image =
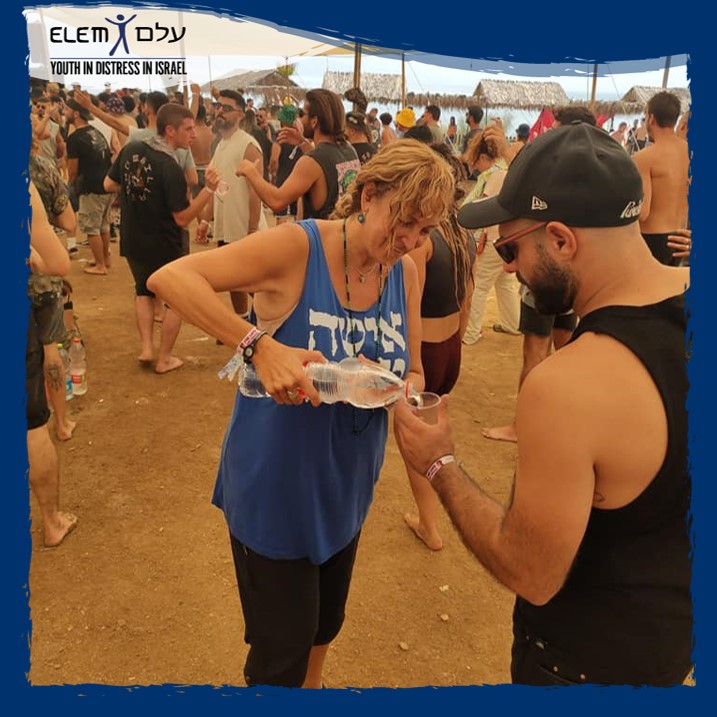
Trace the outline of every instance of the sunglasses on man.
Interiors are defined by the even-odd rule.
[[[213,105],[215,109],[221,109],[224,113],[240,111],[237,108],[232,106],[224,103],[214,102]]]
[[[517,240],[541,228],[546,226],[548,222],[542,222],[523,229],[507,236],[500,236],[494,240],[493,245],[500,258],[507,264],[514,262],[517,257],[517,250],[513,243]]]

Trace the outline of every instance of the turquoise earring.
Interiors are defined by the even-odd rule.
[[[365,221],[365,214],[362,212],[358,214],[357,219],[357,220],[359,224],[363,224]]]

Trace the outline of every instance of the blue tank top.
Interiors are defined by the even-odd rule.
[[[281,406],[269,398],[247,398],[237,392],[233,413],[224,441],[212,502],[224,512],[231,534],[258,554],[274,559],[308,559],[318,566],[342,549],[357,535],[367,515],[384,457],[388,420],[386,409],[365,410],[342,404]],[[303,293],[296,308],[276,332],[273,338],[289,346],[320,350],[328,360],[338,361],[353,354],[350,317],[339,301],[330,277],[317,225],[314,220],[299,222],[309,237],[309,255]],[[378,362],[403,378],[407,372],[409,360],[403,268],[398,261],[387,278],[381,303],[381,344]],[[357,352],[373,360],[376,355],[378,300],[366,311],[353,311]]]

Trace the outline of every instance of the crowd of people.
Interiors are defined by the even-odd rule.
[[[420,117],[408,106],[392,117],[360,104],[347,113],[341,97],[327,89],[309,89],[303,103],[256,109],[241,90],[212,89],[210,100],[193,84],[188,93],[90,93],[47,86],[32,90],[30,314],[27,355],[29,481],[42,514],[45,546],[58,547],[79,522],[60,508],[57,454],[48,428],[52,406],[57,440],[71,440],[75,424],[67,417],[57,344],[78,333],[66,279],[80,230],[93,256],[86,273],[103,276],[113,269],[115,240],[133,275],[140,364],[166,375],[184,365],[173,349],[184,321],[236,350],[232,365],[252,364],[270,397],[259,401],[238,394],[222,448],[212,500],[226,518],[249,651],[243,673],[246,684],[319,688],[329,645],[341,630],[359,540],[381,470],[390,425],[388,410],[321,403],[304,363],[357,357],[385,366],[418,390],[442,395],[437,425],[428,425],[402,399],[395,407],[393,427],[418,511],[404,515],[421,549],[442,550],[436,519],[442,503],[465,544],[491,574],[515,593],[512,681],[523,684],[682,684],[691,669],[692,628],[686,411],[685,300],[691,244],[687,207],[689,159],[679,100],[667,91],[652,96],[645,110],[646,145],[631,155],[626,126],[621,137],[600,129],[588,109],[568,107],[555,111],[556,126],[533,141],[522,124],[510,143],[499,120],[482,125],[483,109],[474,104],[465,111],[469,132],[461,145],[454,119],[444,128],[439,107],[429,104]],[[460,373],[462,352],[481,339],[486,299],[495,290],[500,318],[493,330],[523,338],[523,366],[514,421],[484,432],[485,438],[517,442],[518,455],[512,497],[504,506],[485,493],[455,456],[468,436],[452,437],[447,407]],[[292,451],[277,451],[277,437],[292,436]],[[159,347],[152,345],[156,321],[161,322]]]

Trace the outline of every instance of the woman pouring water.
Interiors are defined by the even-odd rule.
[[[361,409],[345,404],[319,405],[317,391],[304,373],[303,362],[360,356],[380,364],[422,390],[420,300],[415,264],[405,254],[425,242],[450,208],[455,184],[450,168],[442,158],[422,143],[407,140],[386,146],[360,170],[339,201],[333,219],[286,224],[250,236],[234,245],[185,257],[162,268],[150,278],[149,284],[182,318],[237,349],[240,360],[252,362],[270,398],[248,398],[238,394],[223,446],[213,501],[226,514],[245,623],[245,639],[250,647],[243,673],[247,684],[319,687],[328,646],[341,629],[358,541],[384,458],[388,419],[385,409]],[[217,295],[231,289],[253,292],[256,327],[235,314]]]

